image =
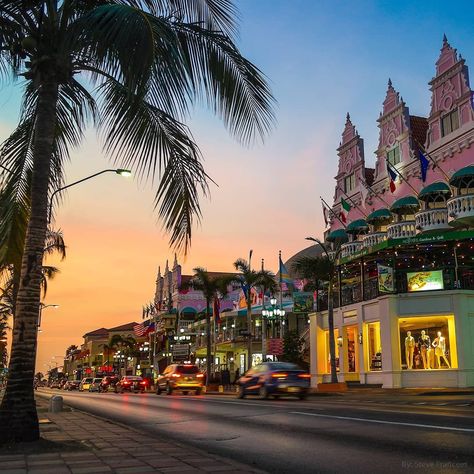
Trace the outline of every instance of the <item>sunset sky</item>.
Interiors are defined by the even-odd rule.
[[[278,103],[276,128],[263,145],[245,148],[229,136],[221,122],[205,109],[197,109],[188,123],[204,155],[206,170],[219,185],[211,187],[212,199],[202,202],[203,218],[201,226],[195,228],[192,247],[186,259],[179,257],[186,273],[198,265],[213,271],[229,271],[235,258],[248,256],[249,249],[253,249],[255,262],[265,259],[266,266],[276,272],[279,249],[285,260],[307,245],[303,237],[321,234],[324,229],[319,195],[332,202],[337,164],[336,151],[348,111],[365,143],[366,164],[373,165],[378,135],[377,122],[389,76],[414,115],[428,115],[430,105],[429,81],[433,76],[444,32],[451,43],[474,69],[474,27],[471,2],[350,1],[276,0],[240,0],[241,34],[239,45],[243,54],[257,64],[268,77]],[[109,327],[141,319],[141,307],[153,298],[156,270],[174,257],[152,207],[155,186],[109,173],[70,189],[56,217],[55,227],[63,230],[68,249],[66,261],[56,263],[62,272],[50,284],[45,304],[60,304],[58,309],[47,309],[43,312],[42,331],[39,337],[37,369],[43,371],[62,357],[67,346],[81,343],[83,334],[100,327]],[[72,161],[67,167],[67,183],[111,166],[102,154],[94,131],[90,130],[82,147],[72,152]],[[14,127],[19,115],[21,83],[3,84],[0,93],[0,139],[5,139]]]

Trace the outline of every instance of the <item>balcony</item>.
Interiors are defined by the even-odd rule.
[[[447,201],[448,217],[448,224],[454,227],[474,226],[474,194],[468,194],[466,195],[462,195],[452,198]]]
[[[448,212],[447,208],[441,208],[437,209],[431,209],[419,212],[415,216],[416,229],[420,233],[450,229],[448,222]]]
[[[406,221],[404,222],[395,223],[387,226],[387,234],[389,239],[399,239],[416,236],[416,225],[415,221]]]
[[[362,239],[363,248],[369,248],[374,246],[386,240],[387,238],[387,233],[383,232],[377,232],[375,233],[371,233],[363,236]]]
[[[363,246],[363,245],[361,241],[352,241],[354,242],[349,242],[342,245],[341,248],[341,254],[342,258],[350,257],[352,256],[361,250],[362,250]]]

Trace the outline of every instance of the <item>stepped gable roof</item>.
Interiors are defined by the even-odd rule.
[[[94,337],[94,336],[98,337],[102,336],[107,337],[108,335],[108,329],[107,329],[103,327],[89,332],[83,335],[85,336],[82,337]]]
[[[119,326],[108,329],[109,332],[129,331],[133,331],[134,326],[138,325],[138,323],[136,322],[131,322]]]
[[[375,168],[372,168],[364,167],[366,183],[370,186],[371,186],[374,181],[375,173]]]
[[[413,147],[416,152],[419,148],[418,142],[423,147],[426,141],[427,133],[429,126],[428,119],[424,117],[410,115],[410,127],[412,132],[413,142]]]

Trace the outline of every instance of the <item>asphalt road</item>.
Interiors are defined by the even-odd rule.
[[[141,394],[106,394],[63,392],[41,389],[40,394],[61,394],[68,405],[133,427],[199,447],[213,453],[229,457],[273,473],[313,473],[324,472],[345,473],[440,472],[445,473],[474,472],[474,406],[470,405],[472,398],[453,397],[445,399],[419,398],[387,401],[364,395],[353,398],[319,397],[307,401],[291,400],[260,400],[249,397],[242,401],[228,396],[196,396]]]

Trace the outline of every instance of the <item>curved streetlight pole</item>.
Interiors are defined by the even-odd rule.
[[[121,169],[106,169],[99,172],[69,184],[63,187],[57,189],[51,194],[50,199],[49,207],[48,224],[52,223],[51,222],[52,216],[52,206],[55,195],[61,192],[66,189],[98,176],[105,173],[113,172],[122,176],[127,177],[132,175],[131,170]]]
[[[42,311],[44,309],[50,307],[57,309],[60,306],[57,304],[50,304],[46,305],[42,303],[40,303],[39,314],[37,328],[39,329],[41,325]]]

